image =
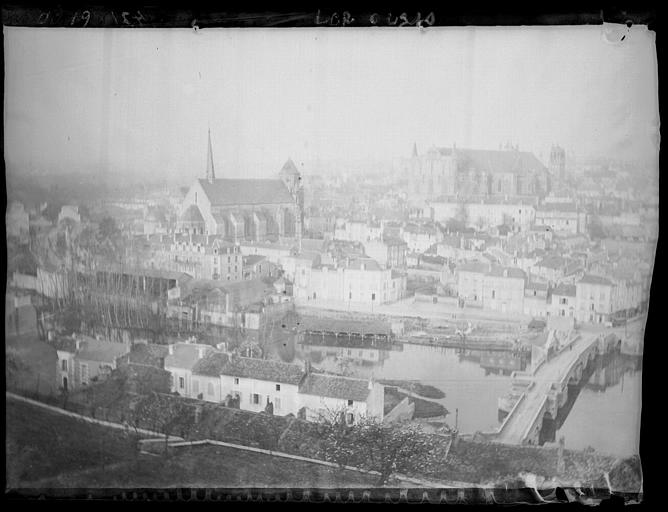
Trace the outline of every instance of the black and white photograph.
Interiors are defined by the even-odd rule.
[[[72,27],[4,26],[4,137],[7,267],[5,307],[6,397],[6,489],[24,496],[66,494],[66,489],[205,489],[386,490],[447,490],[450,497],[474,488],[487,502],[513,502],[512,490],[529,490],[533,500],[599,504],[601,491],[641,502],[643,486],[640,452],[643,350],[659,225],[659,109],[656,33],[643,24],[508,26],[380,26],[121,28],[85,27],[81,19]]]

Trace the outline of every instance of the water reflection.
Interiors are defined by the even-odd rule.
[[[556,432],[548,436],[549,441],[564,436],[566,447],[576,449],[594,448],[598,452],[624,456],[630,456],[639,453],[639,440],[642,376],[642,357],[617,354],[599,358],[595,361],[588,378],[573,390],[574,397],[568,409],[558,415],[555,426]]]
[[[435,400],[451,412],[448,421],[464,433],[472,433],[476,431],[495,427],[497,423],[496,409],[497,399],[508,388],[510,368],[523,368],[527,363],[525,356],[516,356],[509,352],[465,350],[422,345],[400,344],[378,347],[347,346],[339,337],[338,344],[323,344],[321,338],[316,345],[303,340],[295,341],[296,348],[292,362],[301,363],[309,359],[315,368],[356,377],[395,380],[412,380],[436,387],[445,393],[445,398]]]
[[[516,370],[525,370],[530,364],[530,354],[499,351],[484,351],[409,344],[378,347],[364,347],[325,343],[309,344],[295,338],[291,346],[286,346],[281,356],[284,360],[301,364],[307,359],[319,369],[362,378],[413,380],[436,387],[445,393],[445,398],[436,400],[450,411],[447,421],[465,434],[498,428],[499,422],[498,399],[504,395],[511,386],[510,374]],[[551,424],[547,421],[541,441],[551,443],[563,435],[566,439],[566,448],[583,449],[590,446],[601,452],[623,455],[637,453],[637,432],[639,428],[641,358],[617,353],[597,358],[588,368],[580,384],[570,389],[567,401]]]
[[[630,356],[619,353],[613,353],[597,357],[591,364],[587,366],[579,383],[568,386],[568,398],[564,405],[559,410],[555,419],[545,418],[539,439],[540,444],[547,442],[556,442],[557,434],[570,416],[575,404],[579,401],[580,395],[586,395],[588,391],[592,391],[591,395],[598,396],[599,402],[608,388],[616,387],[621,384],[621,392],[623,396],[623,384],[626,374],[635,375],[641,370],[641,358],[634,356]],[[583,433],[579,432],[575,440],[581,438]],[[592,418],[587,414],[590,425],[592,422]],[[578,413],[587,413],[586,409]],[[603,425],[597,427],[604,429]]]

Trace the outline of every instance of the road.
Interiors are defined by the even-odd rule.
[[[581,353],[595,341],[596,337],[589,333],[582,336],[572,344],[572,349],[565,349],[540,367],[533,377],[534,387],[528,392],[523,400],[508,419],[497,439],[498,442],[509,444],[521,444],[525,433],[533,421],[549,392],[553,383],[559,382],[564,371],[568,368],[577,360]]]

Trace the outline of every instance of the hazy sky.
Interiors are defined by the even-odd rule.
[[[289,155],[298,163],[319,159],[409,156],[414,140],[421,151],[432,145],[495,149],[508,140],[545,157],[554,142],[579,155],[598,155],[642,159],[658,151],[658,96],[654,33],[634,25],[623,42],[611,43],[603,37],[603,26],[539,28],[319,29],[210,29],[206,30],[110,29],[37,29],[5,27],[5,156],[10,169],[35,168],[56,172],[87,169],[93,172],[103,169],[194,178],[205,173],[207,127],[211,127],[217,176],[238,176],[276,173]]]

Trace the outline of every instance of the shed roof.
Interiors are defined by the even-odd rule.
[[[304,394],[334,398],[348,400],[365,401],[370,393],[368,381],[354,378],[325,374],[311,373],[306,376],[298,391]]]

